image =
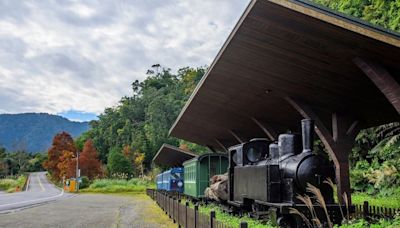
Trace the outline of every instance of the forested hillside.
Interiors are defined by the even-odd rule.
[[[0,146],[5,148],[8,151],[45,152],[51,144],[52,139],[56,133],[63,131],[69,132],[72,136],[76,137],[89,129],[89,124],[86,122],[72,122],[65,118],[59,116],[42,113],[27,113],[23,114],[0,114]]]
[[[205,68],[185,68],[181,69],[175,74],[169,69],[162,68],[158,65],[154,65],[152,69],[147,72],[147,77],[143,82],[136,81],[132,83],[132,96],[122,98],[117,106],[113,108],[107,108],[99,117],[99,121],[93,121],[91,130],[83,135],[79,140],[81,145],[88,138],[92,138],[95,145],[99,153],[99,156],[103,163],[107,163],[109,151],[113,151],[113,158],[116,153],[122,153],[122,148],[127,147],[134,152],[145,153],[145,161],[149,166],[149,162],[163,143],[168,143],[177,146],[181,145],[191,148],[196,147],[196,152],[203,152],[204,148],[188,143],[180,143],[178,139],[168,137],[168,132],[186,101],[205,72]]]
[[[335,10],[352,16],[357,17],[376,25],[399,32],[400,32],[400,0],[312,0],[312,1]]]

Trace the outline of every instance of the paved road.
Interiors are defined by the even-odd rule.
[[[105,227],[126,228],[130,227],[139,228],[175,228],[178,226],[172,223],[168,217],[147,195],[125,195],[103,194],[88,194],[84,193],[72,198],[19,211],[12,213],[4,214],[0,214],[0,227],[15,228],[51,228],[55,227],[66,228],[91,228],[100,228]]]
[[[4,194],[0,194],[0,213],[8,213],[13,211],[31,207],[34,206],[51,202],[62,199],[65,199],[73,196],[73,194],[68,194],[59,189],[49,182],[45,176],[46,172],[36,172],[29,175],[28,183],[28,187],[25,191],[16,193]]]

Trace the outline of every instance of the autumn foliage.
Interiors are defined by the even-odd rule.
[[[86,141],[84,145],[83,150],[79,157],[79,167],[81,170],[81,174],[88,177],[90,179],[92,179],[99,176],[102,176],[103,172],[102,171],[102,165],[98,158],[98,154],[96,149],[95,148],[91,139],[90,139]]]
[[[47,169],[51,175],[54,180],[60,181],[63,177],[67,178],[71,178],[76,177],[76,158],[77,150],[75,146],[74,142],[71,136],[67,132],[63,132],[56,135],[53,139],[52,145],[48,152],[48,160],[44,161],[43,167]],[[99,161],[97,152],[91,140],[90,139],[85,142],[82,153],[80,153],[79,158],[79,167],[81,170],[81,176],[86,176],[90,179],[102,175],[102,171],[101,162]]]
[[[125,158],[127,158],[132,165],[132,166],[135,171],[136,175],[140,175],[143,176],[144,174],[144,166],[145,154],[138,151],[139,150],[134,151],[130,146],[126,145],[124,147],[122,151]]]
[[[59,162],[57,166],[60,172],[60,177],[70,178],[76,176],[76,157],[74,153],[70,151],[65,151],[67,150],[63,151],[61,156],[59,160]]]
[[[73,162],[76,152],[76,148],[74,142],[72,138],[69,134],[65,132],[60,132],[62,133],[57,134],[53,139],[52,145],[48,151],[48,160],[44,161],[43,167],[47,169],[51,175],[53,179],[60,181],[65,174],[65,178],[73,177],[69,175],[72,174],[75,167],[70,166]]]

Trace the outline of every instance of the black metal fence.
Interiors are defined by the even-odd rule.
[[[206,215],[199,213],[197,206],[190,208],[187,201],[185,205],[181,203],[180,195],[168,195],[157,191],[153,189],[147,189],[147,193],[165,212],[172,220],[180,226],[188,228],[204,228],[208,227],[215,228],[233,228],[229,226],[222,223],[216,219],[215,212],[211,211],[210,215]],[[400,214],[400,208],[392,208],[376,206],[372,206],[366,201],[361,205],[355,205],[355,211],[352,217],[355,218],[363,218],[367,220],[384,218],[385,219],[393,219],[395,216]],[[247,223],[242,222],[239,227],[247,227]]]
[[[157,202],[157,203],[173,221],[173,222],[178,224],[179,227],[192,228],[234,228],[217,220],[215,212],[211,211],[209,215],[204,214],[199,212],[197,204],[193,208],[189,207],[189,203],[187,201],[184,205],[181,200],[176,197],[171,196],[157,191],[153,189],[147,189],[147,193],[151,198]],[[247,228],[248,226],[246,222],[242,222],[239,226],[241,228]]]
[[[363,205],[355,205],[355,217],[358,218],[370,219],[371,218],[380,219],[378,218],[392,219],[394,218],[396,214],[400,214],[400,208],[392,208],[377,206],[372,206],[366,201],[364,201]]]

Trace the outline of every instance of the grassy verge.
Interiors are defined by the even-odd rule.
[[[362,228],[366,227],[371,228],[384,228],[382,227],[389,228],[399,228],[400,226],[400,215],[393,220],[386,220],[382,219],[375,223],[372,223],[372,224],[362,219],[360,220],[352,221],[348,224],[343,225],[339,226],[335,226],[335,228],[339,227],[342,228]]]
[[[5,191],[9,193],[17,191],[17,188],[18,186],[21,191],[27,179],[27,176],[25,175],[19,175],[21,176],[9,177],[2,179],[0,179],[0,190]]]
[[[379,196],[373,196],[366,194],[368,193],[362,193],[358,192],[352,194],[352,200],[353,204],[355,204],[362,205],[364,201],[368,201],[370,205],[374,206],[378,206],[392,208],[400,208],[400,193],[397,193],[390,196],[385,197]]]
[[[241,221],[242,222],[246,222],[248,223],[248,227],[261,228],[271,228],[275,227],[269,224],[269,223],[265,224],[261,223],[261,221],[251,218],[250,218],[246,216],[240,217],[229,214],[221,210],[219,206],[214,204],[210,204],[206,205],[200,205],[199,208],[199,212],[206,215],[209,215],[211,211],[215,211],[216,215],[216,219],[226,225],[233,227],[239,227]],[[195,206],[190,202],[189,205],[192,209]],[[185,204],[186,200],[182,200],[182,203]]]
[[[155,188],[155,184],[151,182],[142,180],[135,178],[129,180],[117,179],[98,179],[93,181],[89,186],[90,187],[80,190],[81,192],[104,193],[125,193],[123,192],[132,193],[145,193],[147,187],[148,188]]]

